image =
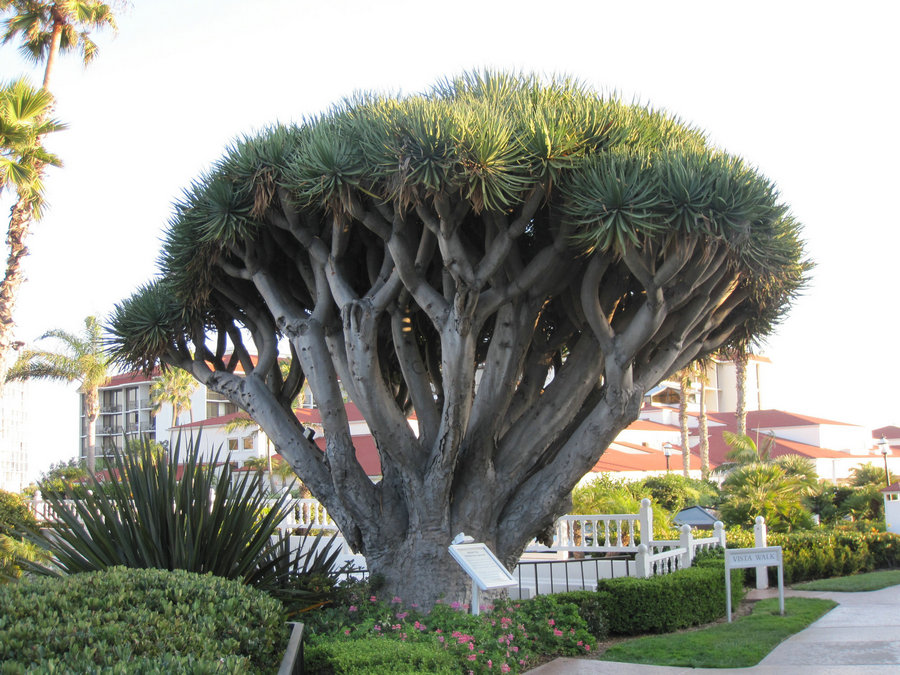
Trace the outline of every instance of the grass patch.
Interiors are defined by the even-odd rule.
[[[827,600],[794,597],[785,599],[785,617],[778,614],[778,598],[759,601],[754,606],[752,614],[737,619],[732,623],[725,623],[698,630],[633,639],[612,646],[602,655],[601,660],[668,666],[718,668],[734,668],[754,666],[782,641],[803,629],[834,607],[837,603]]]
[[[900,584],[900,570],[884,570],[875,572],[812,581],[793,585],[794,590],[813,591],[856,592],[862,592],[878,590],[895,585]]]

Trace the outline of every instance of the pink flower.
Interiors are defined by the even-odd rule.
[[[471,654],[466,658],[470,661],[475,661],[477,658],[478,657],[474,654]]]
[[[439,642],[443,643],[445,640],[444,636],[442,635],[440,635],[438,636]]]
[[[461,605],[460,604],[458,601],[453,601],[455,602],[451,603],[451,608],[457,610],[459,609]]]
[[[586,644],[585,643],[584,647],[587,652],[590,652],[591,650],[591,649],[590,645]]]
[[[474,649],[474,645],[472,642],[468,642],[468,649],[471,651],[475,650]]]
[[[556,637],[560,637],[564,634],[563,633],[562,631],[558,629],[554,629],[554,634]]]
[[[576,646],[581,646],[583,645],[583,641],[581,640],[579,640],[576,644],[578,645]]]
[[[509,665],[505,663],[504,662],[501,666],[501,672],[503,673],[507,673],[511,670]]]
[[[408,616],[408,612],[402,612],[396,614],[396,618],[400,620],[404,619]]]
[[[348,611],[352,613],[358,611],[358,609],[355,605],[351,605]]]
[[[553,619],[549,619],[548,621],[548,625],[553,626],[555,625],[555,620]]]
[[[344,634],[349,636],[351,631],[349,629],[345,629]]]
[[[392,599],[392,604],[398,604],[402,602],[401,598],[397,596],[394,596]]]
[[[381,626],[376,624],[374,627],[374,630],[377,631],[381,631]]]
[[[489,659],[487,663],[489,669],[492,669],[492,660]]]
[[[369,597],[370,602],[377,602],[377,600],[376,596],[373,595]]]

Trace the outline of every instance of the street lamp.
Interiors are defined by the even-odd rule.
[[[666,471],[668,475],[670,468],[669,463],[670,459],[673,449],[673,445],[668,442],[664,442],[662,446],[666,461]]]
[[[885,476],[886,486],[890,488],[889,472],[888,470],[887,457],[889,450],[889,445],[883,434],[881,438],[878,442],[878,444],[881,453],[884,459],[885,469]]]

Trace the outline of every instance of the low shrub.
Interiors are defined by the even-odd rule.
[[[421,673],[430,673],[442,675],[456,675],[460,672],[459,663],[453,655],[441,649],[437,644],[425,642],[402,642],[376,637],[355,639],[351,641],[334,638],[323,638],[305,648],[305,663],[304,672],[310,675],[368,675],[372,673],[389,673],[393,675],[417,675]]]
[[[184,672],[211,673],[269,673],[282,656],[289,636],[280,603],[260,591],[229,579],[186,572],[117,567],[60,578],[31,578],[0,587],[0,673],[47,672],[155,673]]]
[[[597,591],[599,611],[606,619],[609,633],[615,635],[635,635],[647,633],[663,633],[713,621],[723,616],[726,610],[725,578],[724,560],[701,559],[697,565],[665,575],[642,579],[628,577],[599,580]],[[743,594],[743,578],[740,570],[732,570],[732,603],[737,605]]]
[[[379,600],[365,584],[341,591],[340,597],[345,604],[321,609],[303,616],[307,629],[307,671],[314,667],[320,672],[355,672],[338,670],[340,666],[330,660],[329,654],[373,650],[372,641],[388,644],[383,649],[389,652],[392,645],[420,644],[453,658],[454,672],[493,673],[517,672],[536,665],[546,655],[584,655],[590,653],[595,641],[575,604],[559,600],[558,596],[540,596],[532,600],[500,602],[490,610],[475,617],[467,612],[466,606],[437,604],[427,616],[413,607],[404,607],[399,597],[388,602]],[[400,670],[383,670],[371,667],[358,672],[409,672],[408,661],[419,658],[417,650],[407,654],[402,647],[397,649],[393,667]],[[347,657],[351,663],[358,663],[355,657]],[[417,672],[431,672],[426,667]]]
[[[608,636],[608,626],[603,611],[603,604],[596,592],[592,591],[573,591],[553,595],[558,603],[568,603],[576,606],[580,617],[585,623],[587,629],[597,640],[605,640]]]
[[[881,532],[859,532],[848,529],[830,529],[809,532],[769,533],[767,540],[768,546],[782,546],[784,570],[784,582],[788,584],[817,579],[848,575],[880,568],[900,567],[900,535]],[[755,546],[752,532],[729,530],[727,538],[729,548],[749,548]],[[777,584],[777,568],[771,567],[769,571],[770,583]],[[751,569],[746,571],[748,580],[755,572]]]

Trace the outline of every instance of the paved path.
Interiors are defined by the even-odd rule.
[[[817,621],[779,645],[756,666],[748,668],[716,669],[653,666],[568,658],[560,658],[530,671],[530,675],[588,675],[605,674],[626,675],[686,675],[690,673],[750,673],[762,675],[875,675],[900,673],[900,584],[877,591],[854,593],[785,591],[788,596],[826,598],[836,601],[839,605]],[[751,591],[766,597],[777,596],[777,590],[764,592]]]

